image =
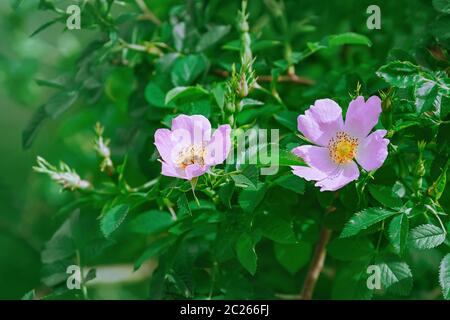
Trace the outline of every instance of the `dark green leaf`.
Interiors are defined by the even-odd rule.
[[[357,213],[348,221],[343,230],[340,236],[342,238],[353,236],[375,224],[382,221],[387,218],[397,213],[397,212],[393,211],[389,211],[381,208],[368,208]]]
[[[434,225],[430,224],[423,224],[411,230],[409,238],[409,242],[415,247],[419,249],[429,249],[434,248],[438,246],[444,242],[446,235],[445,231],[438,227]]]
[[[125,219],[128,214],[130,207],[126,204],[121,204],[113,207],[106,212],[103,216],[100,221],[100,228],[104,236],[107,238],[120,226]]]

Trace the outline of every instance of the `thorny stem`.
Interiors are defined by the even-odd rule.
[[[316,245],[315,251],[306,277],[300,295],[300,300],[311,300],[318,279],[322,270],[323,270],[326,254],[326,247],[330,239],[332,231],[323,224],[320,234],[318,242]],[[331,212],[335,211],[335,207],[329,206],[326,211],[324,217]]]

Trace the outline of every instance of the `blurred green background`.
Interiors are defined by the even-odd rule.
[[[0,299],[17,299],[40,284],[40,250],[61,222],[53,216],[69,195],[62,193],[48,179],[31,172],[37,155],[42,155],[53,162],[60,159],[77,168],[89,162],[95,165],[95,155],[87,151],[92,145],[90,129],[104,109],[100,106],[84,106],[80,114],[80,107],[55,120],[47,120],[40,130],[39,135],[30,149],[22,150],[22,131],[26,126],[35,110],[47,100],[53,90],[38,85],[35,79],[52,79],[72,69],[79,54],[99,33],[95,30],[63,31],[62,24],[56,24],[35,36],[29,37],[37,28],[54,17],[53,12],[37,10],[38,0],[2,0],[0,4],[0,206]],[[367,63],[360,68],[374,69],[385,62],[390,50],[395,47],[410,51],[421,46],[421,40],[426,39],[428,23],[434,19],[435,13],[429,1],[318,1],[300,1],[286,1],[289,21],[307,21],[307,25],[315,26],[310,32],[302,33],[294,49],[300,50],[309,41],[316,41],[329,34],[352,31],[367,35],[374,44],[370,50],[360,49]],[[300,68],[300,73],[318,80],[317,86],[305,92],[305,96],[314,96],[318,91],[325,92],[338,83],[345,68],[333,71],[333,66],[343,61],[333,61],[336,52],[324,54]],[[367,30],[365,23],[367,16],[365,10],[369,4],[379,4],[382,11],[382,30]],[[233,24],[239,1],[227,1],[218,13],[224,23]],[[151,1],[151,6],[163,21],[166,17],[171,2],[180,3],[184,1]],[[267,9],[258,1],[250,3],[251,23],[256,24]],[[269,30],[265,33],[264,38],[275,38],[280,35]],[[348,70],[353,65],[360,65],[359,61],[347,61]],[[331,79],[324,83],[319,76]],[[20,8],[13,8],[20,1]],[[415,56],[420,59],[420,50]],[[71,148],[76,144],[77,150]]]

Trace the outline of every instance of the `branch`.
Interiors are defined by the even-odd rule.
[[[161,25],[161,22],[151,10],[149,9],[144,0],[135,0],[135,2],[143,13],[143,15],[138,19],[147,20],[148,20],[152,22],[156,25],[158,26]]]
[[[277,80],[279,82],[287,82],[302,85],[308,85],[306,86],[314,85],[315,81],[311,79],[305,77],[301,77],[295,74],[290,74],[286,75],[280,75]],[[272,82],[273,78],[271,75],[262,75],[257,77],[257,80],[261,82]],[[224,70],[216,69],[218,70],[213,70],[213,73],[218,76],[223,77],[225,78],[229,76],[229,72]]]
[[[332,231],[327,228],[323,226],[320,232],[319,240],[316,246],[313,258],[310,265],[303,287],[300,294],[300,300],[311,300],[315,287],[317,281],[323,269],[326,255],[326,247],[330,239]],[[326,212],[325,215],[331,212],[335,211],[335,207],[329,207]]]

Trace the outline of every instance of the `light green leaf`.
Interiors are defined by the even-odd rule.
[[[443,295],[445,300],[450,300],[450,254],[447,254],[442,260],[440,264],[439,273],[439,282],[441,286]]]
[[[230,30],[230,26],[224,25],[213,25],[215,26],[210,26],[208,27],[208,31],[206,33],[202,35],[199,41],[196,46],[196,51],[199,52],[204,50],[220,41]]]
[[[432,224],[423,224],[411,230],[410,234],[409,239],[410,244],[419,249],[429,249],[437,247],[445,241],[446,234],[444,230]]]
[[[415,65],[408,61],[395,61],[383,66],[377,71],[377,75],[382,78],[391,85],[395,87],[401,88],[405,88],[413,86],[418,78],[419,67]]]
[[[256,187],[258,183],[259,174],[259,170],[256,165],[247,165],[239,174],[231,175],[231,177],[234,181],[236,185],[236,186],[240,187],[256,189]]]
[[[129,206],[126,204],[121,204],[113,207],[106,212],[103,216],[100,221],[100,228],[104,236],[107,238],[120,226],[125,219],[129,211]]]
[[[166,106],[171,103],[178,100],[183,99],[184,101],[188,100],[191,101],[205,96],[209,94],[205,89],[199,86],[193,86],[195,87],[190,86],[192,87],[178,87],[174,88],[167,93],[165,99],[165,104]]]
[[[380,208],[368,208],[357,213],[348,221],[343,230],[340,236],[342,238],[353,236],[375,224],[397,213],[398,212],[390,211]]]

